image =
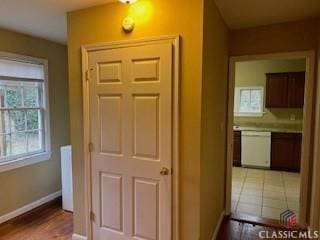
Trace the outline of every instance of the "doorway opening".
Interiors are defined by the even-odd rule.
[[[294,52],[296,53],[273,54],[239,57],[231,57],[230,62],[229,96],[228,103],[228,149],[226,209],[235,218],[260,222],[270,221],[276,223],[280,222],[282,215],[288,214],[294,218],[300,226],[305,226],[308,187],[301,188],[300,186],[309,186],[308,178],[310,151],[312,95],[314,64],[314,52]]]

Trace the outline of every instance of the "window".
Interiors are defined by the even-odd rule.
[[[50,159],[50,147],[49,138],[47,94],[46,89],[47,89],[45,75],[46,77],[46,62],[42,60],[8,54],[0,54],[0,172],[5,165],[5,170],[27,165],[44,160]]]
[[[235,111],[235,116],[261,116],[263,115],[264,105],[263,107],[264,99],[264,91],[263,87],[236,87],[235,92],[235,102],[234,107],[235,105],[234,113]]]

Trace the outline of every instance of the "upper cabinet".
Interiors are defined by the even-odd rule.
[[[305,72],[288,72],[284,73],[266,73],[266,108],[303,108],[304,103],[305,81]]]
[[[288,95],[289,99],[289,107],[298,108],[302,108],[304,104],[305,84],[305,72],[295,72],[297,73],[292,73],[290,74],[289,85],[289,91]]]
[[[266,74],[267,79],[266,82],[266,108],[271,108],[275,107],[282,108],[288,107],[288,90],[289,74],[279,73],[273,73],[269,74]]]

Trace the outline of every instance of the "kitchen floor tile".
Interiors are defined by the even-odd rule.
[[[240,195],[238,194],[232,194],[232,201],[239,201]]]
[[[254,189],[244,188],[241,193],[241,195],[248,196],[253,196],[262,197],[263,190],[262,192],[262,190]]]
[[[251,168],[247,168],[247,172],[249,173],[253,173],[262,174],[260,173],[264,174],[264,169],[259,169]]]
[[[297,198],[298,199],[300,197],[300,193],[299,192],[287,191],[286,189],[285,193],[286,197],[293,198]]]
[[[285,191],[287,192],[299,194],[300,192],[300,188],[298,187],[285,187]]]
[[[288,200],[287,205],[288,203],[288,209],[295,212],[299,212],[300,205],[299,202],[294,201],[296,202],[289,202]]]
[[[282,179],[282,173],[278,171],[269,170],[265,170],[265,174],[264,177],[270,179],[270,178],[273,179],[277,178],[278,179]]]
[[[300,197],[289,197],[287,196],[286,198],[287,202],[299,202],[300,201]]]
[[[241,182],[245,180],[245,177],[233,177],[232,180],[232,182]]]
[[[232,173],[232,177],[237,178],[245,178],[246,177],[246,173]]]
[[[248,177],[251,178],[264,178],[264,170],[250,170],[252,169],[248,170],[247,175],[247,179]]]
[[[264,184],[276,186],[280,186],[280,187],[284,186],[284,185],[283,181],[279,181],[274,179],[264,179]]]
[[[300,174],[295,173],[267,170],[243,168],[239,167],[234,167],[232,171],[233,175],[232,182],[232,211],[242,213],[274,219],[279,219],[282,212],[289,209],[297,214],[299,213],[300,187]]]
[[[238,205],[236,211],[236,212],[249,214],[252,215],[257,216],[261,216],[261,206],[252,204],[238,203]]]
[[[296,180],[288,180],[284,179],[284,185],[291,188],[300,187],[300,181]]]
[[[262,217],[272,219],[280,220],[280,214],[288,209],[286,208],[281,209],[266,207],[262,207]]]
[[[296,188],[296,187],[300,188],[300,182],[292,182],[288,181],[290,182],[284,182],[284,186],[287,188]]]
[[[238,201],[232,201],[231,204],[231,211],[234,212],[235,212],[238,204]]]
[[[236,187],[232,187],[232,194],[240,194],[242,190],[242,188]]]
[[[241,193],[239,203],[253,204],[256,205],[262,205],[262,197],[255,196],[243,195]]]
[[[284,177],[287,178],[300,178],[300,174],[299,173],[287,172],[282,172]]]
[[[264,198],[268,198],[272,199],[285,201],[286,199],[285,194],[280,192],[270,191],[265,190],[264,192],[263,190],[263,196]]]
[[[297,182],[295,183],[300,182],[300,177],[293,177],[283,176],[284,181],[287,182]]]
[[[278,176],[273,177],[271,176],[265,176],[264,179],[266,181],[276,182],[274,181],[278,182],[282,182],[283,184],[283,180],[282,176],[278,177]]]
[[[243,168],[235,167],[233,167],[232,172],[232,176],[235,177],[245,177],[247,172],[247,169]]]
[[[263,201],[263,207],[268,207],[272,208],[283,209],[287,208],[287,202],[283,200],[278,200],[269,198],[265,198],[264,196]]]
[[[262,184],[263,182],[263,178],[249,177],[247,176],[245,180],[246,183],[258,183]]]
[[[267,184],[264,184],[264,190],[268,191],[272,191],[277,192],[285,193],[285,188],[280,186],[276,186]]]
[[[245,176],[241,177],[236,176],[232,176],[232,181],[244,181],[245,180]]]
[[[235,188],[233,187],[238,188],[242,188],[243,184],[243,182],[232,182],[232,187]]]
[[[251,189],[255,189],[262,190],[263,188],[263,183],[257,183],[245,182],[243,186],[243,189],[247,189],[247,188]]]

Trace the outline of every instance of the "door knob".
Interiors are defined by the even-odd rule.
[[[169,175],[169,169],[165,167],[163,167],[160,172],[161,177],[162,176]]]

